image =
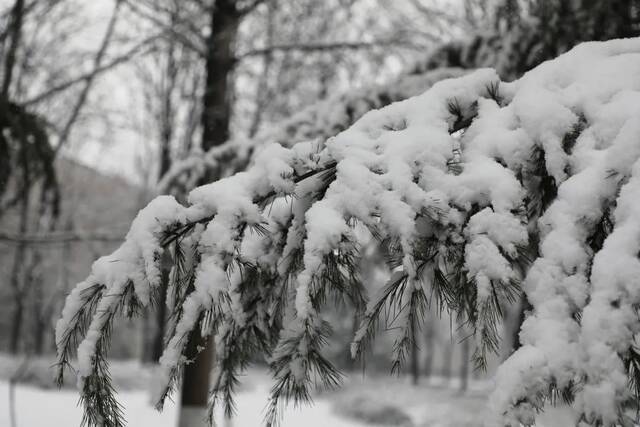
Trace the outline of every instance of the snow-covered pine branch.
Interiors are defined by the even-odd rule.
[[[520,15],[508,12],[510,1],[500,1],[495,4],[496,12],[490,30],[477,31],[462,39],[441,43],[417,60],[408,71],[389,84],[376,85],[339,93],[306,108],[284,121],[262,131],[252,138],[236,137],[203,153],[198,146],[185,158],[175,163],[157,186],[158,193],[181,196],[197,186],[212,171],[216,171],[215,176],[227,176],[244,169],[252,160],[253,155],[264,143],[277,142],[287,148],[298,142],[316,139],[326,139],[349,127],[366,112],[422,93],[436,82],[445,78],[456,77],[474,69],[492,67],[503,80],[515,79],[545,60],[552,59],[559,53],[582,41],[614,38],[629,35],[629,23],[625,20],[633,14],[628,3],[613,5],[612,0],[584,1],[578,0],[564,7],[546,4]],[[593,20],[575,19],[582,15],[591,16]],[[564,31],[567,26],[575,29],[570,32]],[[549,26],[547,22],[556,22],[556,26]],[[603,27],[599,22],[607,23]]]
[[[460,76],[466,72],[462,69],[443,67],[425,72],[403,75],[390,84],[380,84],[339,93],[304,109],[284,121],[262,131],[252,138],[242,137],[232,138],[222,145],[214,147],[204,153],[197,147],[183,160],[176,162],[157,185],[157,193],[181,195],[186,193],[198,185],[209,171],[217,170],[223,177],[245,169],[252,160],[253,155],[265,144],[275,142],[288,148],[301,141],[325,140],[348,128],[368,111],[386,106],[391,103],[409,98],[425,91],[438,81],[448,78]]]
[[[494,70],[484,69],[459,78],[440,81],[423,94],[366,114],[351,127],[329,140],[298,143],[288,149],[274,143],[263,148],[247,171],[192,190],[186,207],[166,195],[153,200],[136,218],[125,242],[116,252],[95,262],[90,276],[71,292],[56,330],[61,375],[78,340],[78,376],[87,419],[91,425],[121,425],[123,421],[110,384],[105,360],[112,320],[122,310],[129,315],[153,300],[159,285],[161,252],[169,248],[175,265],[168,300],[173,322],[161,362],[165,387],[159,395],[159,406],[178,378],[190,334],[216,334],[217,366],[211,405],[222,399],[229,411],[237,376],[257,354],[268,358],[274,377],[267,422],[278,422],[278,408],[287,400],[306,401],[313,382],[329,387],[339,385],[340,375],[321,353],[330,328],[321,315],[328,297],[350,298],[364,319],[351,347],[354,355],[361,354],[383,311],[390,310],[400,325],[393,356],[401,364],[410,342],[411,330],[419,326],[430,301],[456,313],[477,332],[476,361],[498,346],[497,326],[502,311],[523,288],[534,309],[521,328],[522,347],[500,367],[492,400],[496,425],[531,425],[539,408],[559,394],[570,399],[582,420],[595,425],[625,424],[625,409],[638,390],[640,358],[635,341],[640,328],[637,308],[640,303],[640,221],[638,201],[640,185],[640,38],[582,45],[510,83],[501,82]],[[393,275],[380,294],[367,297],[358,278],[361,236],[354,228],[366,228],[388,254]]]

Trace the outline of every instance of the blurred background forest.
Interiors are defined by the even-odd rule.
[[[262,143],[275,142],[288,146],[300,141],[333,136],[372,109],[419,94],[437,81],[483,67],[495,67],[504,79],[514,79],[541,62],[554,57],[582,41],[637,36],[640,30],[640,3],[635,0],[159,0],[0,0],[0,354],[0,380],[14,376],[22,359],[32,360],[31,375],[21,375],[22,380],[48,385],[47,362],[54,351],[53,328],[68,290],[86,276],[94,259],[113,250],[121,242],[135,213],[157,194],[170,193],[182,201],[193,187],[244,169]],[[465,390],[471,380],[486,376],[468,365],[473,343],[464,327],[434,307],[419,336],[406,372],[413,383],[437,380]],[[160,306],[134,321],[123,322],[114,336],[111,357],[151,364],[160,357],[166,315]],[[336,364],[345,369],[360,369],[349,360],[349,345],[355,322],[339,304],[330,314],[343,326],[335,332],[331,346]],[[505,315],[503,347],[493,365],[517,347],[517,332],[525,305]],[[375,291],[389,274],[381,267],[383,254],[372,254],[362,269],[366,287]],[[384,332],[367,364],[368,371],[389,372],[389,341]]]

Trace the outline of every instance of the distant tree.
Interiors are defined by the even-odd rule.
[[[58,197],[56,176],[52,166],[53,154],[43,122],[37,117],[14,103],[10,97],[10,90],[16,73],[17,55],[23,34],[23,26],[26,9],[24,0],[16,0],[10,11],[9,23],[3,37],[8,42],[3,63],[2,88],[0,95],[0,184],[0,215],[6,208],[19,204],[20,208],[20,218],[19,231],[25,232],[28,226],[31,197],[30,192],[33,182],[43,178],[44,184],[41,199],[41,209],[56,214]],[[26,245],[22,243],[17,246],[9,281],[14,301],[14,310],[10,336],[9,351],[15,354],[18,350],[19,340],[22,329],[22,318],[25,307],[24,295],[26,290],[22,284],[25,272],[21,267],[25,255]],[[14,178],[12,195],[6,196],[10,178]],[[18,169],[18,173],[14,173],[14,169]]]
[[[4,15],[7,24],[0,33],[0,45],[2,49],[2,88],[0,97],[0,217],[11,209],[18,213],[17,231],[22,234],[29,232],[47,232],[55,229],[59,215],[60,188],[55,167],[55,157],[68,140],[86,102],[113,36],[119,2],[105,32],[104,37],[94,56],[91,71],[84,78],[62,87],[57,86],[57,80],[65,76],[56,74],[60,66],[50,62],[53,49],[61,54],[67,46],[62,41],[77,29],[73,26],[67,26],[66,20],[75,16],[68,8],[68,1],[58,0],[31,2],[16,0]],[[9,351],[13,353],[18,351],[22,340],[24,313],[30,297],[36,298],[41,294],[43,282],[38,273],[43,259],[37,248],[31,247],[25,240],[16,244],[13,263],[8,283],[12,291],[14,312],[11,327]],[[65,97],[75,98],[69,113],[59,114],[59,109],[50,110],[48,101],[58,102]],[[63,67],[69,67],[78,58],[70,56]],[[64,29],[50,28],[55,23]],[[73,90],[76,86],[80,87],[78,94]],[[43,34],[48,27],[52,33]],[[40,346],[40,340],[36,339],[36,347]],[[45,62],[48,67],[38,67]]]

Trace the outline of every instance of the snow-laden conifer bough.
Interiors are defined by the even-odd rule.
[[[392,83],[380,84],[336,94],[328,98],[305,108],[273,127],[267,128],[251,138],[243,137],[233,138],[218,146],[213,147],[206,152],[196,145],[186,157],[173,163],[170,169],[158,184],[156,190],[161,194],[174,194],[179,196],[186,193],[185,189],[192,189],[207,176],[207,172],[216,171],[215,176],[226,176],[246,168],[255,152],[266,143],[273,142],[289,147],[298,142],[315,139],[326,139],[339,133],[350,126],[358,119],[367,112],[410,97],[422,93],[436,82],[448,78],[460,76],[468,72],[460,68],[440,67],[425,72],[410,74],[404,74]]]
[[[498,370],[491,406],[494,417],[486,425],[505,426],[532,425],[537,411],[560,396],[570,401],[582,421],[595,425],[629,424],[640,390],[640,356],[636,341],[640,325],[640,38],[583,44],[510,83],[501,82],[493,69],[482,69],[465,76],[440,82],[423,94],[368,113],[347,130],[326,141],[302,142],[289,148],[267,144],[246,171],[193,190],[185,207],[168,196],[158,197],[138,214],[121,248],[94,263],[90,276],[70,293],[56,329],[60,380],[78,340],[78,380],[88,424],[116,426],[124,423],[107,371],[106,355],[114,316],[131,314],[153,301],[159,287],[161,252],[170,250],[174,265],[167,302],[172,314],[162,365],[165,385],[158,397],[158,408],[176,383],[185,358],[185,346],[191,334],[216,334],[217,364],[210,405],[221,403],[231,412],[237,376],[255,355],[267,356],[274,380],[267,412],[267,423],[278,422],[278,410],[286,401],[307,401],[313,383],[330,388],[339,384],[341,376],[323,356],[322,349],[330,329],[322,317],[322,307],[329,298],[348,298],[361,313],[362,322],[352,344],[352,354],[359,357],[389,311],[399,330],[393,349],[394,368],[400,366],[411,346],[412,329],[419,327],[428,305],[455,312],[476,331],[475,359],[480,368],[487,353],[498,349],[498,328],[503,308],[514,301],[522,288],[534,308],[521,327],[522,346]],[[378,295],[367,296],[357,276],[363,227],[387,255],[393,275]]]

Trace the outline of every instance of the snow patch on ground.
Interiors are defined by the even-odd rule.
[[[82,418],[82,408],[78,406],[78,393],[73,391],[50,389],[41,389],[24,385],[18,385],[15,390],[15,396],[17,420],[17,427],[42,427],[46,426],[65,427],[79,426]],[[150,395],[144,391],[128,391],[117,394],[124,407],[127,425],[137,427],[175,427],[177,421],[178,411],[174,402],[167,402],[162,413],[156,412],[150,400]],[[313,427],[331,426],[336,427],[360,427],[364,424],[342,419],[332,413],[331,404],[323,397],[317,400],[314,405],[297,408],[288,408],[284,413],[282,427],[304,426]],[[220,416],[218,425],[226,427],[253,427],[261,425],[267,400],[269,386],[266,382],[254,389],[241,392],[238,396],[238,416],[232,420],[222,423]],[[0,426],[10,426],[9,395],[9,384],[3,380],[0,384]]]
[[[436,378],[430,381],[423,379],[420,385],[412,386],[406,377],[395,378],[384,375],[363,377],[357,373],[346,379],[344,387],[334,392],[326,392],[315,395],[313,406],[289,407],[284,413],[282,427],[301,426],[363,427],[369,425],[386,425],[374,421],[389,419],[374,413],[381,407],[393,408],[398,413],[406,413],[414,427],[473,427],[490,426],[482,423],[487,409],[486,398],[490,385],[487,381],[470,381],[468,392],[461,394],[458,390],[459,382]],[[54,388],[45,389],[26,384],[19,384],[15,389],[17,427],[68,426],[80,426],[82,415],[77,392],[71,389],[58,390]],[[219,425],[223,427],[253,427],[262,425],[270,383],[269,373],[259,369],[252,369],[245,376],[237,397],[238,413],[236,419],[223,421],[218,413]],[[175,427],[177,420],[178,410],[174,402],[168,401],[163,413],[154,411],[149,392],[135,386],[119,392],[118,397],[124,408],[128,425],[138,427]],[[7,363],[0,363],[4,368],[0,373],[0,426],[10,426],[9,387],[6,374],[9,370]],[[567,409],[550,408],[540,416],[537,425],[543,427],[565,427],[570,424],[570,413]],[[124,376],[128,370],[130,378],[141,377],[138,387],[149,378],[149,370],[137,362],[115,362],[114,371]],[[345,416],[345,408],[349,408],[349,415]],[[3,356],[4,362],[10,359]],[[179,395],[174,400],[179,401]]]

